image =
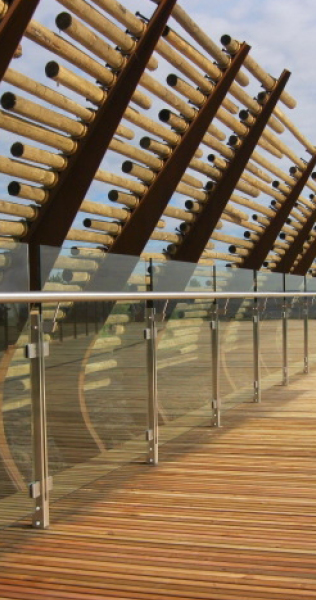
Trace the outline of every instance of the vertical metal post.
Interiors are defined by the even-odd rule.
[[[214,300],[212,310],[212,316],[210,325],[211,327],[211,336],[212,358],[212,405],[214,412],[214,425],[217,427],[221,427],[221,402],[219,390],[219,331],[218,308],[217,300]],[[216,292],[216,268],[214,265],[213,270],[213,288]]]
[[[157,338],[155,316],[155,309],[152,301],[146,301],[146,321],[145,338],[147,342],[147,362],[148,384],[148,428],[147,432],[148,450],[148,462],[154,466],[158,465],[158,401],[157,378],[157,355],[156,340]],[[152,261],[150,258],[150,268],[149,266],[150,281],[149,290],[153,291],[153,268]]]
[[[284,297],[282,307],[282,345],[283,367],[283,378],[282,385],[286,386],[289,384],[288,361],[288,306],[286,298]],[[285,292],[285,275],[283,275],[284,289]]]
[[[33,515],[33,526],[40,530],[49,527],[49,491],[51,487],[51,480],[48,475],[48,460],[47,439],[46,416],[45,387],[45,361],[46,347],[44,340],[41,311],[39,306],[36,306],[31,309],[30,315],[31,333],[31,343],[27,347],[27,354],[31,361],[32,419],[33,459],[34,482],[30,484],[30,496],[35,499],[35,511]]]
[[[258,299],[254,297],[253,304],[253,358],[254,380],[254,402],[258,403],[261,402],[261,388],[260,365],[260,315],[258,307]],[[257,275],[255,270],[254,272],[254,291],[258,292],[257,287]]]
[[[303,373],[308,374],[309,372],[309,341],[308,337],[309,331],[309,326],[308,312],[309,302],[306,296],[303,300],[303,308],[304,330],[304,368]],[[305,276],[304,279],[304,291],[307,292],[307,281]]]

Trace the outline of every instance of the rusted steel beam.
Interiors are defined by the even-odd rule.
[[[316,154],[311,159],[301,177],[295,184],[283,205],[279,209],[275,216],[270,223],[265,229],[259,240],[251,252],[246,258],[242,265],[242,268],[260,269],[267,255],[272,248],[275,241],[286,221],[287,217],[288,217],[314,168],[316,163]]]
[[[164,0],[158,7],[148,25],[146,32],[140,40],[125,67],[119,75],[115,85],[110,90],[107,98],[89,127],[88,133],[79,143],[78,149],[74,155],[69,158],[67,169],[60,176],[59,181],[50,194],[48,202],[42,207],[39,217],[30,228],[29,232],[23,241],[33,245],[40,245],[61,246],[64,240],[107,149],[141,77],[159,38],[163,31],[176,0]]]
[[[307,240],[311,230],[316,220],[316,210],[314,210],[308,218],[300,231],[291,244],[288,250],[278,263],[276,268],[273,269],[273,271],[284,273],[288,273],[290,270],[299,253],[301,252],[303,245]]]
[[[262,111],[251,128],[243,143],[225,172],[222,179],[218,182],[214,191],[210,194],[210,198],[201,213],[199,213],[190,230],[185,236],[183,241],[175,255],[171,258],[174,260],[194,262],[198,261],[225,208],[246,165],[279,98],[289,78],[290,73],[284,70]]]
[[[210,96],[184,134],[181,141],[167,160],[148,190],[124,227],[121,233],[111,248],[111,252],[118,254],[128,254],[138,256],[143,249],[176,188],[189,163],[198,147],[205,133],[227,93],[250,49],[247,45],[243,44],[240,50]]]
[[[305,275],[308,271],[308,270],[311,266],[315,258],[316,254],[316,240],[312,242],[312,243],[300,260],[291,273],[299,275]]]
[[[0,57],[0,81],[1,81],[16,50],[26,28],[40,0],[13,0],[7,12],[4,17],[0,22],[0,46],[1,50]]]

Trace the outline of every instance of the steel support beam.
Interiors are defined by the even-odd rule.
[[[146,32],[140,40],[114,85],[109,92],[106,101],[98,111],[94,121],[89,127],[88,133],[78,144],[78,149],[74,155],[69,158],[68,165],[65,171],[61,173],[57,184],[51,192],[48,202],[42,207],[38,218],[30,227],[29,232],[22,241],[34,246],[46,245],[60,247],[64,241],[95,174],[113,137],[147,64],[162,33],[169,16],[177,0],[163,0],[155,12],[148,25]]]
[[[297,235],[284,256],[282,257],[274,271],[288,273],[293,265],[299,253],[302,251],[303,245],[307,240],[310,232],[316,220],[316,210],[314,210],[308,218],[302,228]]]
[[[245,259],[242,265],[242,268],[251,268],[256,270],[260,269],[267,255],[271,250],[275,241],[279,234],[296,202],[312,172],[316,162],[316,154],[311,159],[301,177],[295,184],[287,198],[269,224],[264,230],[259,240],[255,245],[253,249]],[[278,266],[275,270],[280,270]]]
[[[7,12],[4,17],[0,22],[0,46],[1,50],[0,59],[0,82],[2,79],[4,74],[7,69],[16,49],[33,14],[40,0],[13,0]]]
[[[291,74],[285,70],[278,81],[262,111],[251,128],[240,149],[236,151],[236,155],[226,170],[222,178],[217,184],[214,191],[210,193],[210,198],[202,212],[198,214],[188,233],[184,236],[183,240],[172,260],[196,262],[198,261],[224,210],[235,187],[243,172],[246,165],[252,154],[272,112]]]
[[[314,240],[309,247],[293,270],[292,272],[293,274],[304,275],[308,272],[308,270],[311,266],[315,258],[316,254],[316,240]]]
[[[128,254],[137,256],[141,253],[164,210],[167,205],[188,165],[219,108],[247,55],[250,49],[247,45],[243,44],[214,90],[184,134],[181,141],[169,157],[135,210],[112,246],[110,251],[117,254]]]

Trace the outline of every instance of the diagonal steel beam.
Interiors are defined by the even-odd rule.
[[[274,271],[284,273],[288,273],[293,265],[298,255],[302,250],[303,245],[307,240],[311,230],[316,220],[316,208],[307,219],[305,223],[294,240],[289,247],[286,253],[281,259],[278,263],[276,268],[273,269]]]
[[[147,29],[117,80],[113,88],[109,91],[107,99],[97,113],[95,119],[89,127],[87,135],[79,142],[78,149],[74,155],[69,158],[68,165],[65,171],[61,173],[57,184],[51,192],[47,203],[42,207],[38,219],[31,225],[28,235],[22,240],[32,245],[40,245],[61,246],[67,234],[97,170],[126,109],[163,30],[176,0],[163,0],[155,12],[148,25]]]
[[[0,46],[1,50],[0,57],[0,82],[2,79],[4,74],[7,69],[17,47],[30,20],[40,0],[13,0],[7,12],[4,17],[0,22]]]
[[[128,254],[137,256],[141,253],[157,223],[174,192],[176,187],[189,164],[205,133],[227,93],[250,49],[251,48],[244,43],[232,61],[229,67],[197,115],[184,134],[179,144],[167,160],[155,179],[117,238],[110,251],[117,254]]]
[[[251,268],[256,270],[260,269],[267,255],[272,248],[275,241],[287,219],[306,183],[311,174],[316,163],[316,154],[311,159],[301,177],[295,184],[287,198],[269,224],[265,229],[259,240],[254,247],[243,263],[241,268]]]
[[[312,242],[312,243],[302,257],[298,263],[295,267],[292,272],[293,274],[304,275],[308,272],[308,270],[311,266],[315,258],[316,254],[316,240]]]
[[[191,228],[184,238],[176,253],[172,258],[173,260],[194,262],[198,261],[222,214],[237,183],[240,178],[247,163],[251,156],[273,110],[291,74],[285,70],[278,81],[262,111],[251,128],[243,143],[225,172],[222,179],[218,182],[214,191],[210,195],[209,199],[201,213],[199,213]]]

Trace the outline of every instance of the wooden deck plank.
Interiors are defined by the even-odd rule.
[[[196,427],[190,430],[179,428],[179,435],[172,439],[165,433],[166,443],[161,446],[161,464],[155,468],[138,463],[120,465],[54,503],[52,509],[52,527],[44,532],[32,531],[26,521],[4,530],[0,543],[0,599],[71,600],[173,600],[177,599],[238,600],[300,600],[316,598],[316,449],[315,426],[316,412],[315,385],[316,371],[308,375],[295,377],[289,387],[277,386],[263,392],[263,404],[242,403],[224,414],[223,429]]]

